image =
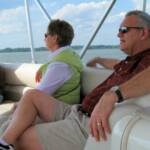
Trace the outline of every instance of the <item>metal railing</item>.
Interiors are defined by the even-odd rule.
[[[35,57],[34,46],[33,35],[31,21],[30,16],[30,12],[29,7],[28,0],[23,1],[25,2],[25,9],[27,21],[27,25],[28,33],[29,41],[31,52],[31,59],[32,63],[35,63],[36,62]],[[41,11],[48,21],[51,21],[51,18],[43,6],[39,0],[35,0],[36,5],[38,6]]]
[[[146,8],[147,0],[143,0],[143,11],[146,12]]]
[[[35,0],[36,5],[37,5],[43,14],[45,18],[49,21],[51,21],[51,17],[50,16],[47,12],[46,10],[41,3],[40,0]]]
[[[101,19],[98,25],[92,35],[87,43],[83,48],[81,51],[80,56],[82,59],[84,55],[88,49],[88,48],[92,42],[95,37],[97,33],[100,29],[104,22],[109,13],[114,5],[116,1],[117,0],[112,0],[112,3],[111,1],[110,5],[104,14],[103,18]]]
[[[26,14],[27,24],[28,33],[29,41],[31,52],[31,59],[32,63],[35,63],[35,59],[34,48],[33,38],[32,29],[30,16],[29,7],[28,0],[25,0],[25,10]]]

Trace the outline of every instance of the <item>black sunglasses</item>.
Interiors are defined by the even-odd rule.
[[[125,33],[129,32],[129,30],[133,28],[136,29],[143,29],[143,27],[129,27],[123,26],[119,28],[119,33]]]
[[[48,36],[49,35],[51,35],[49,33],[45,33],[44,35],[46,39]]]

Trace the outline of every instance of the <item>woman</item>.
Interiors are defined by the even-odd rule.
[[[42,121],[50,121],[46,118],[49,118],[50,109],[54,105],[49,101],[50,95],[66,103],[71,104],[79,103],[80,99],[80,78],[83,67],[81,61],[79,57],[70,47],[74,34],[73,29],[71,25],[65,21],[61,20],[54,20],[51,21],[45,34],[45,42],[47,47],[50,52],[50,61],[47,63],[41,66],[37,73],[35,78],[37,82],[40,82],[36,89],[28,90],[22,97],[13,115],[11,122],[16,122],[16,118],[18,118],[18,109],[20,112],[20,108],[23,110],[27,110],[29,115],[29,119],[20,118],[20,123],[15,127],[16,131],[14,136],[14,134],[9,135],[9,137],[16,140],[23,132],[27,126],[32,126],[38,116]],[[13,143],[15,142],[10,142],[6,140],[2,137],[0,141],[0,149],[10,149],[13,147],[6,143]],[[8,125],[8,123],[4,122],[3,131]],[[42,99],[38,100],[38,98],[39,97]],[[34,110],[38,110],[35,112],[34,114]],[[24,116],[25,114],[21,114]]]

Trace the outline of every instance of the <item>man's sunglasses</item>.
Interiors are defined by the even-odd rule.
[[[129,30],[134,28],[135,29],[143,29],[143,27],[127,27],[123,26],[119,28],[119,33],[125,33],[129,32]]]

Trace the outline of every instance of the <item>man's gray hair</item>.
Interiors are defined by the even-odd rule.
[[[137,16],[138,22],[137,21],[138,24],[136,25],[143,27],[148,27],[150,30],[150,15],[147,13],[143,11],[138,10],[134,10],[129,12],[125,15],[127,16],[125,17],[133,15]]]

